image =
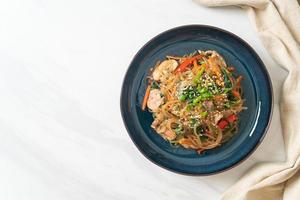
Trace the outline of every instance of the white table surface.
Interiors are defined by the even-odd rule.
[[[264,49],[248,19],[245,12],[237,8],[225,8],[211,9],[202,7],[190,0],[150,0],[146,1],[136,0],[50,0],[0,0],[0,176],[0,200],[51,200],[148,199],[198,199],[218,199],[221,193],[233,184],[256,162],[285,160],[278,106],[280,88],[286,73],[277,66]],[[224,173],[208,177],[189,177],[172,173],[154,165],[141,155],[128,136],[121,120],[119,104],[120,89],[125,72],[133,56],[145,42],[164,30],[186,24],[208,24],[229,30],[247,41],[257,52],[267,66],[273,82],[275,101],[272,123],[266,137],[255,153],[246,161],[237,167]]]

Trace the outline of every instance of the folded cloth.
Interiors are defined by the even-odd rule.
[[[300,7],[297,0],[197,0],[202,4],[206,6],[238,6],[247,11],[250,19],[255,26],[258,34],[265,47],[276,62],[289,72],[287,77],[282,87],[280,107],[281,111],[281,120],[283,131],[283,135],[287,157],[286,162],[263,163],[257,164],[234,185],[223,194],[221,199],[226,200],[275,200],[279,199],[290,200],[296,200],[300,199],[300,109]]]

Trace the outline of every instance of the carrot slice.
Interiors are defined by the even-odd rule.
[[[145,110],[147,105],[147,103],[150,93],[151,88],[151,84],[150,83],[147,87],[144,97],[142,104],[142,110]]]
[[[194,67],[198,68],[198,66],[199,68],[196,58],[193,62]]]

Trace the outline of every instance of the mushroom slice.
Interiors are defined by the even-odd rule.
[[[164,61],[155,68],[153,72],[153,79],[157,81],[162,81],[166,80],[173,71],[177,68],[178,64],[179,63],[175,60],[171,59]]]
[[[150,91],[149,97],[147,102],[147,106],[152,112],[156,112],[158,110],[159,106],[163,104],[164,100],[164,97],[162,97],[161,92],[159,89],[154,89]]]

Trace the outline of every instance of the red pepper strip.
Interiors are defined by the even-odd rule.
[[[233,122],[237,120],[237,116],[234,114],[231,115],[226,118],[226,121],[225,119],[221,119],[218,124],[218,125],[220,129],[224,129],[228,124]]]
[[[228,124],[229,123],[225,120],[223,119],[219,121],[218,125],[220,129],[224,129]]]
[[[240,94],[238,90],[238,87],[240,87],[241,80],[244,78],[241,76],[239,76],[236,80],[236,85],[234,89],[233,87],[232,93],[235,97],[240,98]]]
[[[175,73],[182,72],[188,67],[188,64],[189,66],[192,62],[191,59],[187,59],[182,63],[181,63],[179,67],[175,70]]]
[[[231,115],[227,117],[227,121],[231,123],[237,120],[237,116],[234,114]]]
[[[194,56],[190,58],[188,58],[181,63],[175,70],[175,73],[181,72],[185,71],[188,66],[193,63],[193,61],[203,57],[203,55],[198,55]]]
[[[233,96],[234,96],[238,98],[240,98],[240,94],[237,90],[233,89],[232,92]]]
[[[240,86],[241,81],[243,78],[243,76],[239,76],[236,80],[236,86]]]
[[[232,72],[236,69],[234,67],[230,66],[228,68],[227,66],[227,70],[230,72]]]

